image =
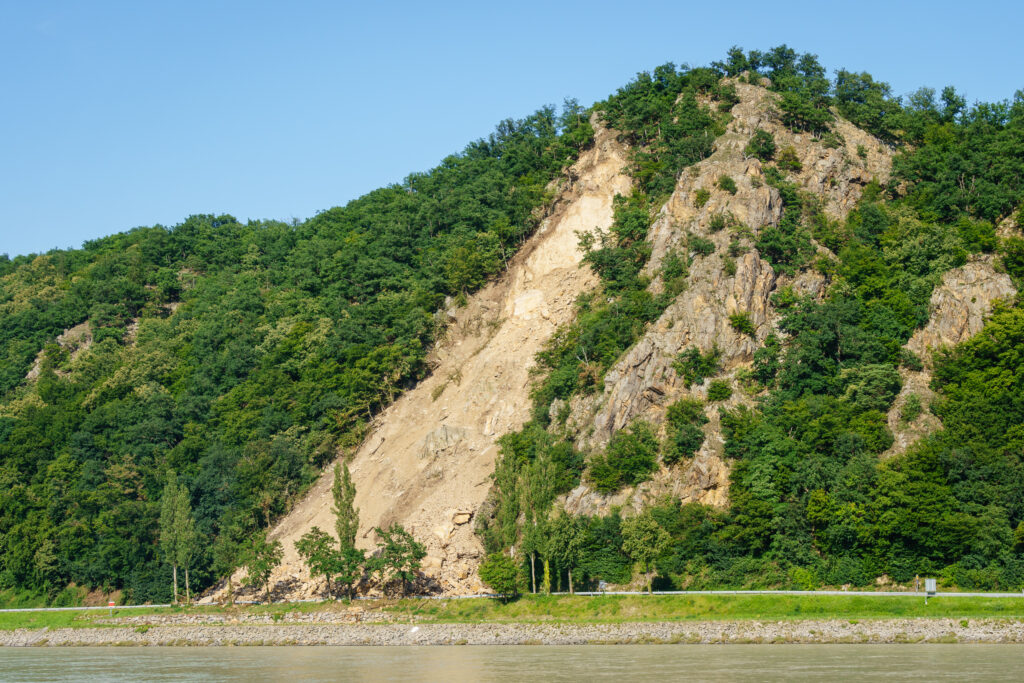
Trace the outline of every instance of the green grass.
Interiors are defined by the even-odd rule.
[[[592,597],[555,596],[527,596],[507,604],[487,599],[449,600],[407,600],[390,608],[428,622],[556,622],[577,623],[644,621],[822,619],[875,619],[913,617],[999,618],[1024,618],[1024,598],[978,598],[934,597],[926,604],[923,596],[872,596],[674,595],[670,596],[614,596]]]
[[[1003,598],[933,597],[926,605],[922,594],[902,596],[685,595],[657,596],[526,596],[507,604],[488,598],[453,600],[428,600],[411,598],[403,600],[360,601],[355,604],[367,610],[381,610],[422,623],[611,623],[652,621],[834,619],[852,621],[856,620],[921,617],[968,619],[987,618],[1024,619],[1024,598]],[[210,606],[183,608],[114,609],[114,617],[181,613],[264,614],[280,615],[282,623],[287,623],[286,614],[349,609],[351,603],[340,601],[324,603],[284,603],[268,605]],[[0,613],[0,629],[77,628],[104,627],[99,621],[109,618],[108,610]],[[373,614],[366,614],[365,621],[373,622]]]

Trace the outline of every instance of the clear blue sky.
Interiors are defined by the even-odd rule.
[[[520,116],[570,95],[587,105],[608,95],[638,72],[670,61],[698,66],[723,57],[731,44],[761,50],[781,43],[817,55],[830,72],[840,68],[870,71],[903,95],[923,86],[955,85],[970,101],[1005,99],[1024,84],[1023,11],[1017,2],[688,2],[386,2],[93,2],[0,0],[0,253],[19,254],[80,245],[81,241],[142,225],[174,225],[193,213],[230,213],[240,218],[302,219],[430,166],[490,131],[503,118]]]

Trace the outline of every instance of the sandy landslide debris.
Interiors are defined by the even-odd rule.
[[[357,544],[370,549],[377,542],[371,529],[399,521],[427,546],[426,572],[436,578],[445,593],[474,593],[482,588],[475,572],[483,550],[473,531],[473,517],[489,491],[497,451],[496,438],[523,425],[529,417],[530,370],[537,352],[558,326],[571,319],[575,297],[596,284],[595,276],[579,264],[578,234],[611,225],[614,194],[629,194],[632,180],[623,173],[628,154],[612,133],[597,126],[595,145],[584,153],[571,170],[570,179],[554,203],[552,213],[514,258],[505,276],[472,297],[466,307],[448,309],[449,335],[434,349],[436,367],[431,376],[401,397],[379,417],[372,433],[350,463],[362,519]],[[270,534],[284,544],[284,562],[272,581],[279,583],[279,595],[301,599],[315,590],[294,548],[294,541],[314,525],[333,533],[330,467],[308,495]]]

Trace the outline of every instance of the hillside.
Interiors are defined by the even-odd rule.
[[[293,544],[313,526],[332,529],[332,463],[348,464],[361,514],[356,546],[373,549],[376,527],[398,522],[425,545],[422,588],[456,594],[481,589],[477,569],[488,553],[514,556],[527,582],[586,585],[642,581],[627,539],[645,529],[656,552],[649,574],[668,587],[869,585],[931,572],[961,587],[1019,589],[1024,583],[1024,409],[1022,387],[1024,240],[1018,227],[1024,187],[1024,99],[970,106],[952,89],[897,98],[871,76],[840,70],[831,81],[815,58],[782,47],[763,53],[732,49],[724,62],[701,68],[657,67],[585,111],[573,102],[512,122],[429,171],[294,225],[198,215],[173,228],[141,228],[66,251],[0,261],[0,586],[55,596],[68,584],[125,589],[134,600],[167,600],[170,569],[158,546],[161,491],[172,476],[186,485],[200,540],[192,580],[203,589],[236,572],[262,530],[283,543],[284,561],[271,577],[279,595],[320,595]]]

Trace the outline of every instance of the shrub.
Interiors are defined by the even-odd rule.
[[[701,188],[696,191],[694,200],[694,204],[695,208],[700,208],[704,206],[710,198],[711,194],[710,191],[704,188]]]
[[[728,220],[725,214],[721,213],[717,213],[710,218],[709,229],[712,233],[717,233],[726,227],[728,223]]]
[[[922,360],[913,351],[904,348],[900,350],[900,364],[907,369],[920,372],[924,367]]]
[[[693,384],[701,384],[706,377],[712,376],[719,371],[719,363],[721,356],[721,351],[716,347],[703,355],[698,348],[692,347],[680,353],[674,362],[673,367],[684,381],[684,386],[688,388]]]
[[[518,596],[520,581],[519,569],[516,563],[503,553],[495,553],[488,556],[479,568],[480,579],[493,590],[501,595],[503,603]]]
[[[1003,241],[1002,246],[1002,264],[1006,271],[1011,277],[1019,280],[1024,278],[1024,239],[1017,237],[1011,237]]]
[[[604,454],[594,458],[591,463],[590,480],[596,490],[602,493],[614,492],[626,485],[635,485],[645,480],[657,467],[658,440],[649,424],[641,421],[635,423],[627,430],[618,431],[612,438]]]
[[[820,140],[824,147],[831,149],[836,149],[845,146],[845,138],[837,132],[829,131],[821,135]]]
[[[697,254],[703,256],[707,256],[715,252],[715,246],[714,241],[691,234],[688,239],[688,247]]]
[[[755,157],[764,162],[771,161],[774,157],[776,150],[776,144],[773,136],[770,132],[762,130],[757,130],[748,143],[744,150],[744,154],[748,157]]]
[[[722,190],[732,194],[736,194],[737,188],[735,181],[729,175],[724,175],[718,178],[716,185]]]
[[[749,312],[738,312],[729,316],[731,328],[744,335],[754,336],[756,330],[754,325],[751,320]]]
[[[780,152],[777,162],[777,166],[783,170],[795,172],[800,172],[802,169],[802,165],[793,146],[788,146]]]
[[[704,434],[701,427],[709,421],[703,410],[703,404],[699,401],[691,399],[682,399],[669,406],[667,413],[667,437],[663,450],[663,459],[666,464],[672,464],[680,460],[691,457],[700,447],[704,440]]]
[[[673,298],[685,290],[688,274],[688,262],[686,255],[677,250],[673,249],[667,253],[662,262],[661,273],[666,293]]]
[[[737,270],[737,265],[735,260],[729,256],[727,256],[722,258],[723,265],[723,269],[727,276],[731,277],[734,276]]]
[[[857,154],[861,159],[866,160],[868,155],[868,151],[866,147],[862,144],[858,144],[856,150]]]
[[[720,86],[716,88],[717,92],[714,93],[717,99],[719,99],[718,110],[724,113],[730,111],[732,107],[740,101],[735,86],[731,85]]]
[[[904,423],[909,423],[916,419],[923,411],[923,407],[920,399],[918,395],[914,393],[909,393],[906,398],[900,412],[900,420]]]
[[[713,380],[708,387],[708,400],[712,402],[724,401],[730,398],[732,394],[732,389],[730,383],[725,380]]]

